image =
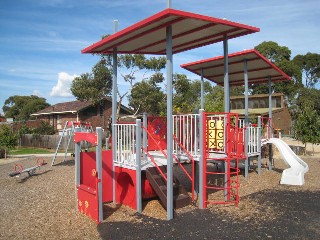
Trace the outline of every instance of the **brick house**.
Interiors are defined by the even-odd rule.
[[[36,117],[38,121],[39,120],[49,122],[57,131],[61,131],[64,128],[66,121],[89,122],[92,126],[94,130],[97,127],[101,127],[105,130],[108,129],[112,112],[112,102],[111,98],[106,98],[101,105],[94,105],[89,101],[84,102],[80,101],[75,101],[59,103],[46,108],[35,113],[31,115]],[[121,105],[120,116],[131,114],[131,110],[125,106]]]
[[[280,131],[284,134],[290,134],[292,126],[292,119],[287,105],[285,99],[284,95],[281,93],[273,93],[272,96],[272,118],[273,128]],[[248,113],[249,111],[249,117],[255,117],[260,116],[268,118],[269,116],[269,94],[258,94],[249,96],[248,102],[249,106]],[[244,117],[245,111],[245,96],[235,96],[230,99],[231,103],[230,107],[232,112],[240,114],[240,116]]]

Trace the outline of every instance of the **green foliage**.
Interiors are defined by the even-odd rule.
[[[294,114],[295,119],[294,124],[295,135],[297,139],[305,143],[309,142],[315,144],[320,142],[320,103],[319,105],[320,99],[320,90],[314,89],[301,89],[299,93],[298,97],[296,101],[296,108]]]
[[[97,104],[104,98],[109,95],[110,95],[112,87],[112,79],[111,70],[107,67],[108,62],[105,58],[101,58],[99,62],[92,68],[92,73],[81,74],[81,76],[75,78],[71,85],[71,92],[78,100],[83,101],[91,101],[95,104]]]
[[[291,56],[291,52],[289,48],[285,46],[281,46],[276,43],[272,41],[265,41],[254,48],[267,58],[289,76],[293,79],[291,80],[293,81],[287,82],[274,83],[272,87],[274,92],[283,93],[288,97],[289,101],[294,97],[296,93],[299,88],[303,87],[300,68],[291,60],[290,61]],[[269,93],[268,84],[255,84],[251,86],[252,94],[258,94]]]
[[[37,127],[34,131],[35,134],[42,135],[53,135],[55,134],[55,130],[53,126],[50,125],[50,123],[43,121],[42,121],[39,127]]]
[[[164,93],[160,90],[162,89],[156,85],[151,81],[142,81],[135,84],[134,85],[128,98],[129,100],[129,105],[133,108],[135,112],[140,113],[146,112],[147,113],[155,115],[163,114],[165,111],[165,101],[166,97]]]
[[[305,55],[298,55],[294,57],[293,61],[298,67],[299,65],[300,70],[304,75],[305,81],[306,81],[305,85],[307,88],[311,88],[317,86],[320,82],[320,54],[310,53],[310,52]]]
[[[45,98],[41,98],[37,96],[33,95],[29,96],[22,96],[14,95],[5,100],[5,102],[3,108],[2,108],[6,118],[13,118],[17,121],[19,121],[31,119],[30,115],[49,106],[51,106],[47,103]]]
[[[221,86],[217,85],[216,84],[206,96],[205,94],[205,110],[209,112],[223,112],[224,110],[224,90]]]
[[[17,143],[17,137],[13,134],[11,129],[10,126],[6,125],[0,125],[0,148],[11,149],[15,147]]]

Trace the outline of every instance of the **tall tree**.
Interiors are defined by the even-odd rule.
[[[91,101],[95,104],[100,103],[102,99],[109,95],[110,95],[112,87],[112,76],[110,68],[108,66],[108,59],[102,57],[96,65],[92,69],[92,73],[86,73],[82,74],[74,79],[71,85],[71,92],[78,100],[83,101]]]
[[[5,100],[5,102],[3,108],[2,108],[6,118],[13,118],[18,121],[22,121],[26,120],[31,119],[30,114],[34,113],[47,107],[51,105],[47,103],[45,98],[42,98],[34,95],[28,96],[24,96],[14,95]]]
[[[320,82],[320,54],[312,53],[309,52],[305,55],[298,55],[294,57],[293,61],[300,69],[302,73],[305,80],[305,86],[308,88],[317,87]]]
[[[256,51],[257,50],[268,59],[277,66],[289,76],[292,78],[292,81],[283,83],[277,83],[273,84],[273,92],[279,92],[284,93],[289,99],[293,99],[298,89],[302,87],[302,81],[300,68],[291,60],[290,61],[291,55],[291,51],[288,47],[279,45],[275,42],[271,41],[265,41],[255,47]],[[254,94],[269,93],[268,85],[259,84],[255,84],[251,86],[252,93]]]

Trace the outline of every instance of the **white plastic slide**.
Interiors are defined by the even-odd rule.
[[[283,170],[282,176],[281,179],[280,184],[297,185],[303,185],[304,183],[304,175],[309,169],[307,164],[291,150],[291,149],[283,140],[276,138],[271,138],[263,144],[270,143],[271,143],[275,145],[278,149],[283,159],[290,167],[290,168]]]

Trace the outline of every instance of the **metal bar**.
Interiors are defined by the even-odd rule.
[[[115,125],[117,121],[116,119],[117,117],[117,48],[113,48],[113,73],[112,77],[113,81],[112,86],[112,136],[112,155],[113,161],[117,159],[116,151],[117,147],[116,145],[117,135]],[[113,187],[113,202],[116,203],[116,180],[115,167],[113,163],[112,172],[113,179],[112,183]],[[118,30],[118,21],[114,19],[114,32],[116,33]]]
[[[200,108],[203,109],[204,109],[204,79],[203,74],[204,76],[203,67],[201,70],[201,102],[200,106],[201,104]]]
[[[272,120],[272,84],[271,77],[270,75],[268,79],[269,85],[269,138],[273,137],[273,130],[271,122]],[[269,170],[272,170],[272,144],[269,144]]]
[[[78,212],[78,193],[77,188],[80,184],[80,142],[76,142],[78,143],[75,143],[75,184],[76,192],[75,190],[76,200],[76,209]],[[75,129],[75,132],[79,132],[80,130],[77,126]]]
[[[224,110],[227,114],[230,110],[230,98],[229,81],[229,74],[228,57],[228,40],[226,35],[225,34],[223,42],[224,60]]]
[[[97,188],[98,196],[98,220],[99,222],[103,221],[103,212],[102,193],[102,150],[102,129],[101,127],[97,127],[96,129],[97,137],[97,141],[98,143],[96,147],[96,167],[98,182],[98,190]]]
[[[200,151],[199,166],[198,170],[199,172],[199,183],[198,181],[199,188],[198,186],[199,192],[199,207],[200,209],[204,209],[205,207],[204,203],[205,201],[205,184],[206,184],[204,180],[205,175],[204,171],[205,157],[204,145],[205,147],[204,140],[205,127],[204,120],[205,122],[204,115],[204,111],[205,110],[201,109],[199,111],[199,123],[200,127],[199,138],[199,147]]]
[[[143,148],[147,149],[148,141],[148,139],[146,131],[143,131]],[[146,130],[147,128],[148,121],[147,114],[147,113],[143,113],[143,126]],[[147,155],[144,153],[143,152],[144,160],[147,161]]]
[[[173,133],[172,110],[172,93],[173,69],[172,38],[172,26],[168,26],[166,30],[166,53],[167,61],[166,65],[167,73],[167,219],[169,220],[173,219],[173,160],[172,156],[173,152],[173,143],[172,139]],[[169,0],[168,5],[170,5],[170,0]]]
[[[167,0],[167,8],[171,8],[171,0]]]
[[[140,119],[136,119],[136,196],[137,206],[137,210],[140,214],[142,211],[142,189],[141,170],[141,121]]]
[[[247,179],[249,172],[249,163],[248,150],[248,146],[249,128],[248,130],[249,125],[249,121],[248,106],[248,94],[249,90],[248,85],[248,68],[247,61],[245,58],[244,63],[244,75],[245,93],[245,157],[246,155],[245,164],[245,176]]]
[[[259,151],[258,160],[258,175],[262,174],[261,173],[261,143],[262,145],[261,140],[261,128],[262,130],[261,123],[261,116],[258,116],[258,142],[257,140],[258,148],[258,153]]]

